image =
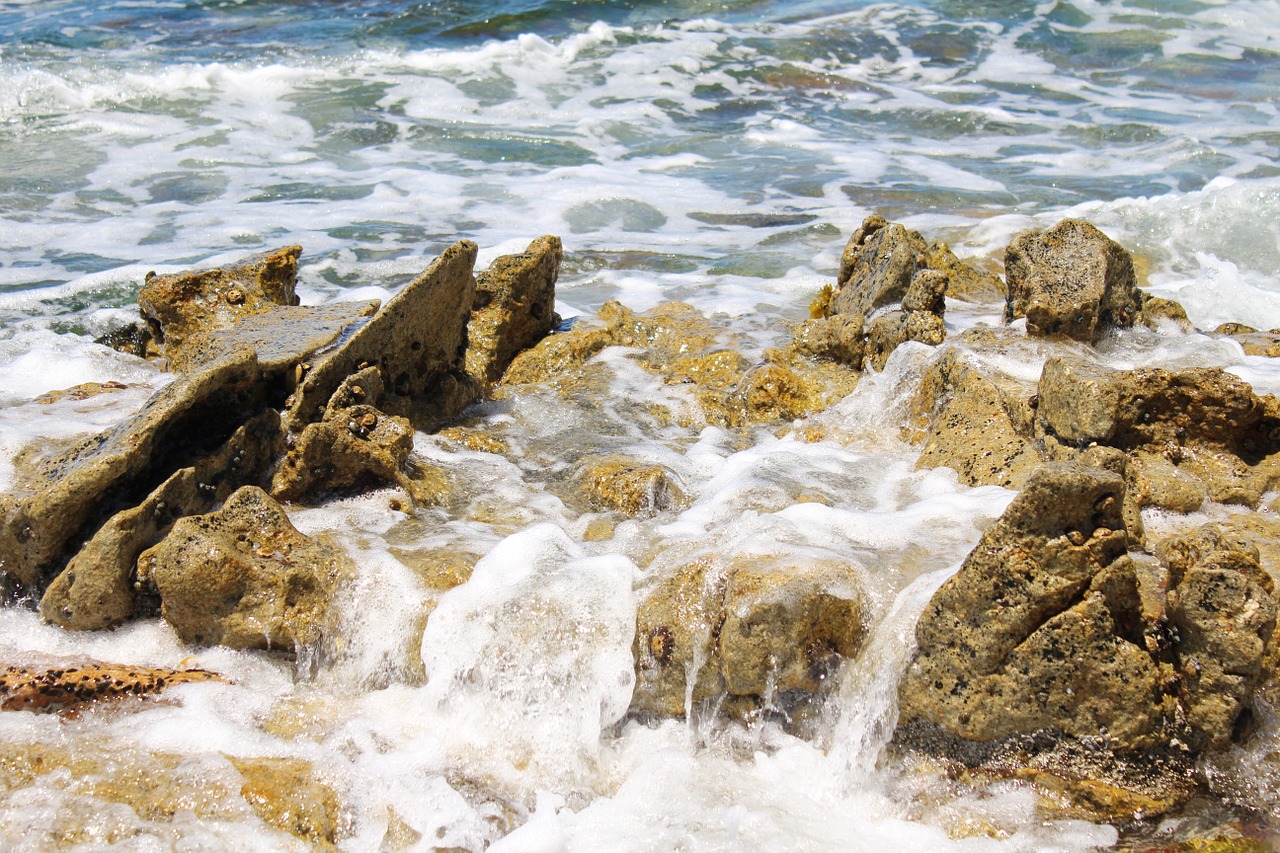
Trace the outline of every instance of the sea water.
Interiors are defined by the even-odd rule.
[[[638,310],[680,299],[727,326],[750,358],[781,342],[822,284],[832,283],[844,242],[866,214],[882,212],[994,271],[1012,234],[1084,216],[1135,253],[1150,291],[1179,300],[1200,329],[1231,321],[1280,328],[1280,7],[1274,2],[968,2],[486,0],[478,3],[230,0],[0,1],[0,489],[12,484],[12,457],[26,445],[105,428],[171,379],[152,365],[93,344],[91,338],[133,318],[142,275],[223,262],[279,245],[303,244],[298,289],[305,303],[388,297],[460,237],[481,245],[481,266],[547,232],[565,240],[557,309],[568,318],[615,298]],[[507,456],[463,449],[421,432],[414,449],[459,485],[447,506],[407,516],[389,511],[386,492],[291,511],[301,531],[335,536],[361,568],[337,601],[338,637],[320,661],[185,646],[158,620],[93,634],[64,633],[21,606],[0,609],[0,643],[6,661],[51,654],[157,666],[196,662],[232,680],[173,689],[180,702],[74,719],[0,714],[0,741],[50,744],[97,755],[178,754],[193,786],[227,779],[226,757],[296,757],[311,762],[345,807],[340,846],[537,850],[1081,850],[1115,843],[1115,827],[1044,817],[1030,791],[1009,783],[921,806],[929,772],[882,761],[917,613],[1013,496],[1003,489],[962,487],[950,470],[919,471],[897,428],[933,350],[910,344],[820,418],[828,439],[809,443],[763,430],[741,436],[687,417],[664,425],[630,416],[652,400],[691,413],[694,405],[616,350],[601,354],[606,393],[578,408],[537,392],[469,413],[514,448]],[[627,720],[636,596],[681,559],[837,559],[853,568],[863,589],[872,639],[843,673],[818,738],[798,740],[766,720],[743,726],[697,716],[650,726]],[[206,849],[288,849],[294,842],[244,809],[157,815],[109,801],[56,772],[0,796],[0,836],[7,845]],[[576,442],[626,451],[671,468],[690,500],[685,508],[613,524],[610,536],[564,493]],[[1268,393],[1280,392],[1280,369],[1217,338],[1142,334],[1103,347],[1114,367],[1223,365]],[[468,582],[440,596],[409,566],[445,552],[475,566]],[[41,405],[45,391],[112,379],[130,387],[116,393]],[[950,304],[948,333],[999,320],[999,307]],[[1045,354],[1028,345],[998,367],[1034,381]],[[1242,785],[1263,809],[1280,802],[1274,782]]]

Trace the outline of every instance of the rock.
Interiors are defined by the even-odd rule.
[[[105,383],[90,382],[79,384],[70,388],[47,392],[35,398],[34,402],[41,405],[50,405],[67,399],[78,400],[83,400],[106,393],[111,393],[125,390],[129,387],[121,382],[109,381]]]
[[[467,321],[475,295],[475,281],[472,274],[477,249],[474,243],[462,240],[445,250],[425,272],[407,285],[372,317],[332,351],[311,360],[312,367],[300,381],[284,418],[291,433],[300,433],[307,424],[317,421],[334,393],[350,375],[371,366],[378,368],[387,392],[379,407],[390,414],[404,416],[418,424],[453,416],[475,400],[478,388],[464,370]]]
[[[1277,612],[1274,581],[1260,566],[1257,548],[1224,535],[1212,525],[1159,542],[1155,551],[1169,572],[1168,620],[1175,630],[1180,703],[1188,731],[1183,737],[1195,751],[1217,750],[1228,746],[1260,680],[1264,656],[1274,634]]]
[[[1127,494],[1132,495],[1139,508],[1154,507],[1178,513],[1189,513],[1200,509],[1207,496],[1206,488],[1203,482],[1173,463],[1166,455],[1137,450],[1130,453],[1126,468]]]
[[[1026,316],[1028,334],[1037,337],[1064,337],[1090,344],[1095,343],[1108,328],[1129,328],[1140,315],[1142,303],[1132,259],[1126,251],[1091,224],[1078,219],[1066,219],[1046,231],[1033,230],[1018,234],[1006,249],[1005,263],[1008,292],[1005,314],[1006,321]]]
[[[290,652],[321,641],[332,596],[339,582],[353,573],[353,567],[343,551],[325,540],[305,537],[292,526],[282,508],[258,487],[247,486],[235,492],[218,512],[179,519],[165,540],[142,554],[138,563],[139,581],[153,586],[160,595],[162,616],[174,627],[183,642],[239,648],[280,649]]]
[[[1003,301],[1006,296],[1006,290],[1003,282],[998,275],[984,272],[959,260],[946,243],[938,241],[929,245],[924,252],[924,263],[927,268],[944,273],[947,277],[945,295],[966,302],[988,302]]]
[[[58,574],[77,547],[117,512],[139,503],[156,486],[180,466],[181,460],[205,453],[225,442],[245,420],[264,409],[266,397],[259,366],[251,351],[242,350],[199,372],[178,378],[153,396],[135,416],[42,464],[38,477],[0,498],[0,574],[23,588],[40,588]]]
[[[148,360],[163,357],[164,351],[161,343],[157,338],[157,333],[145,319],[113,329],[95,339],[95,343],[106,346],[117,351]]]
[[[590,502],[598,508],[617,510],[632,517],[644,514],[650,514],[681,507],[685,499],[675,474],[663,466],[645,462],[617,454],[605,454],[587,459],[578,475],[578,479]]]
[[[197,332],[229,328],[244,318],[276,307],[297,305],[296,286],[297,260],[301,252],[301,246],[290,246],[254,256],[228,267],[166,275],[148,274],[138,296],[139,307],[146,318],[156,324],[166,355],[172,359],[180,355],[188,338]]]
[[[239,758],[228,755],[228,760],[245,779],[240,794],[259,817],[268,824],[289,833],[307,843],[311,849],[334,850],[342,817],[338,799],[332,788],[320,779],[315,766],[309,762],[292,758]]]
[[[637,680],[631,711],[645,715],[682,716],[690,709],[727,697],[721,709],[735,715],[753,716],[761,710],[783,713],[789,726],[802,727],[806,710],[818,706],[834,684],[840,666],[859,652],[865,633],[860,597],[852,571],[843,564],[821,561],[800,563],[774,558],[748,556],[730,558],[722,567],[705,558],[682,565],[641,596],[638,609],[636,644]]]
[[[134,573],[138,555],[164,538],[177,518],[210,511],[239,487],[256,481],[282,447],[278,415],[270,409],[243,425],[216,453],[176,472],[136,506],[115,514],[86,542],[49,586],[40,602],[40,613],[45,620],[71,630],[96,630],[122,624],[135,614]]]
[[[44,712],[73,713],[98,702],[155,695],[176,684],[224,679],[216,673],[201,669],[181,669],[137,667],[87,662],[80,664],[39,667],[7,665],[0,672],[0,710]]]
[[[558,237],[544,236],[532,242],[523,254],[498,257],[476,280],[476,297],[468,327],[467,372],[486,388],[496,384],[516,355],[544,338],[560,321],[554,311],[555,287],[562,255],[561,241]]]
[[[1273,358],[1280,357],[1280,331],[1261,332],[1240,324],[1224,324],[1216,330],[1216,334],[1224,335],[1231,338],[1241,345],[1246,355]]]
[[[1194,327],[1181,304],[1173,300],[1152,296],[1145,292],[1140,291],[1141,309],[1138,319],[1146,326],[1154,331],[1159,331],[1161,327],[1171,325],[1182,333],[1190,333],[1195,331]]]
[[[858,370],[862,367],[866,346],[862,317],[834,316],[807,320],[798,327],[791,346],[802,355],[836,361]]]
[[[866,341],[865,364],[877,370],[883,369],[893,351],[901,344],[910,340],[936,346],[945,339],[945,326],[941,316],[925,311],[892,311],[878,315],[866,325]]]
[[[734,425],[774,420],[790,421],[804,416],[815,408],[812,391],[804,380],[793,371],[780,365],[764,363],[753,367],[742,375],[729,394],[728,401],[729,422]]]
[[[415,504],[436,503],[435,489],[426,479],[409,475],[409,459],[413,446],[413,429],[407,419],[386,414],[369,405],[356,405],[327,413],[323,421],[307,425],[283,459],[272,480],[271,495],[280,501],[317,502],[328,493],[396,485],[404,489]]]
[[[842,661],[853,657],[859,650],[865,634],[863,612],[849,569],[833,562],[782,566],[763,561],[739,563],[729,578],[724,599],[725,618],[719,634],[718,657],[726,689],[733,695],[768,697],[791,692],[818,693],[828,688]]]
[[[1030,474],[1044,459],[1018,425],[1010,411],[1009,401],[992,380],[951,350],[931,367],[922,383],[921,396],[914,404],[918,411],[932,409],[926,440],[917,463],[917,468],[952,467],[965,485],[998,485],[1007,488],[1019,488]]]
[[[243,346],[255,350],[264,372],[273,377],[282,376],[320,352],[355,333],[377,311],[379,303],[375,301],[339,303],[321,306],[296,306],[271,308],[239,319],[227,328],[212,327],[191,332],[180,347],[169,352],[170,367],[176,371],[185,372],[208,364]]]
[[[899,688],[902,723],[922,720],[968,741],[986,741],[1040,731],[1054,731],[1073,738],[1097,738],[1119,752],[1136,750],[1162,743],[1162,719],[1170,713],[1163,691],[1165,676],[1133,630],[1140,616],[1137,581],[1120,512],[1123,498],[1123,478],[1109,471],[1056,462],[1037,469],[997,523],[987,530],[958,572],[936,592],[916,626],[918,648]]]
[[[921,236],[899,224],[889,222],[876,214],[866,218],[847,244],[842,257],[836,292],[831,307],[831,313],[866,317],[879,308],[901,303],[916,272],[923,268],[927,246]]]

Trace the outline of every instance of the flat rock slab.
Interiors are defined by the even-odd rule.
[[[314,356],[322,358],[327,348],[339,347],[359,330],[378,309],[379,302],[374,300],[316,306],[276,307],[245,317],[228,327],[198,332],[189,337],[181,351],[170,357],[171,368],[178,371],[188,371],[210,363],[241,347],[248,347],[254,350],[264,371],[273,374],[288,370]]]

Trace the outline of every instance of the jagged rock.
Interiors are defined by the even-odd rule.
[[[1153,296],[1145,292],[1140,292],[1141,308],[1139,319],[1144,325],[1153,330],[1159,331],[1161,327],[1170,324],[1183,333],[1190,333],[1195,331],[1194,327],[1181,304],[1173,300]]]
[[[1095,442],[1128,451],[1141,450],[1163,455],[1179,469],[1205,484],[1210,500],[1255,506],[1277,477],[1273,457],[1280,449],[1280,404],[1272,397],[1257,397],[1249,385],[1228,372],[1211,367],[1174,371],[1148,369],[1113,371],[1072,359],[1052,358],[1046,362],[1039,385],[1038,416],[1046,432],[1069,445],[1083,446]]]
[[[798,724],[802,709],[818,703],[834,683],[834,676],[843,661],[857,654],[865,633],[860,597],[848,566],[820,561],[799,564],[771,558],[745,557],[732,559],[722,568],[703,558],[679,567],[642,596],[638,607],[636,645],[637,683],[632,702],[632,712],[662,716],[682,716],[691,708],[727,695],[729,713],[751,714],[763,707],[787,711]]]
[[[793,420],[804,416],[814,409],[813,393],[804,380],[793,371],[780,365],[766,363],[755,366],[741,376],[729,394],[727,402],[730,423],[735,425],[772,420]]]
[[[373,316],[332,351],[311,359],[312,367],[300,381],[284,418],[291,433],[300,433],[306,425],[318,420],[328,402],[349,375],[371,366],[378,367],[387,392],[379,407],[390,414],[409,417],[411,421],[422,423],[455,415],[476,398],[478,388],[464,370],[467,319],[473,304],[476,284],[472,274],[477,250],[474,243],[462,240],[446,249],[425,272],[407,285]]]
[[[149,322],[144,319],[111,330],[99,337],[94,339],[95,343],[106,346],[117,351],[148,360],[163,357],[164,351],[161,343],[157,338],[157,333]]]
[[[951,467],[958,473],[960,481],[968,485],[996,485],[1017,489],[1044,459],[1011,413],[1009,400],[989,377],[965,362],[954,350],[947,353],[930,368],[923,381],[915,406],[919,410],[932,409],[925,445],[917,462],[917,468]]]
[[[945,326],[941,316],[927,311],[891,311],[878,315],[866,325],[866,340],[865,363],[877,370],[882,370],[892,352],[905,341],[917,341],[935,347],[945,339]]]
[[[282,448],[278,414],[270,409],[243,425],[216,453],[174,473],[139,504],[114,515],[86,542],[49,586],[40,601],[40,613],[45,620],[71,630],[96,630],[122,624],[135,614],[134,572],[138,556],[166,536],[176,518],[207,512],[241,486],[257,480]]]
[[[979,270],[959,260],[946,243],[940,241],[929,244],[924,254],[924,261],[927,268],[944,273],[947,277],[945,295],[965,302],[991,302],[1004,300],[1006,296],[1005,286],[999,276]]]
[[[160,595],[162,616],[172,625],[184,642],[206,645],[218,644],[235,648],[274,648],[291,652],[321,640],[336,585],[354,569],[341,549],[325,540],[306,537],[293,527],[282,508],[258,487],[246,486],[235,492],[218,512],[179,519],[162,542],[143,553],[138,560],[139,582],[152,585]]]
[[[1018,235],[1007,247],[1005,261],[1008,296],[1005,312],[1006,321],[1026,316],[1028,334],[1040,337],[1065,337],[1091,344],[1097,341],[1107,328],[1129,328],[1139,316],[1143,299],[1137,285],[1133,262],[1128,252],[1091,224],[1078,219],[1065,219],[1046,231],[1031,230]]]
[[[644,462],[618,454],[607,454],[587,459],[577,479],[591,503],[600,508],[617,510],[629,516],[654,513],[680,507],[685,499],[675,474],[663,466]]]
[[[253,256],[229,267],[165,275],[148,274],[138,296],[139,306],[144,316],[156,324],[167,357],[181,359],[181,352],[188,338],[198,332],[229,328],[244,318],[280,306],[298,305],[296,293],[297,260],[301,252],[301,246],[290,246]]]
[[[265,390],[255,356],[245,349],[199,372],[178,378],[153,396],[138,413],[122,423],[41,464],[38,476],[0,499],[0,574],[23,588],[41,587],[59,573],[75,548],[117,512],[136,504],[186,460],[223,444],[245,420],[265,408]]]
[[[1172,712],[1163,693],[1164,675],[1133,630],[1139,619],[1138,585],[1121,516],[1124,480],[1112,472],[1070,464],[1048,464],[1037,470],[997,523],[987,530],[958,572],[937,591],[916,626],[918,649],[900,685],[901,722],[925,721],[966,740],[985,741],[1049,729],[1074,738],[1099,738],[1121,752],[1153,746],[1162,740],[1162,720]]]
[[[1165,509],[1178,513],[1190,513],[1199,509],[1207,497],[1205,484],[1185,470],[1178,467],[1165,455],[1138,450],[1130,453],[1126,469],[1126,493],[1132,496],[1139,508],[1154,507]]]
[[[242,758],[227,756],[229,760],[245,781],[240,791],[241,795],[259,817],[268,824],[289,833],[307,843],[310,849],[334,850],[342,817],[338,798],[332,788],[320,779],[315,766],[309,762],[292,758]]]
[[[185,339],[181,347],[169,353],[170,365],[176,372],[188,371],[217,360],[233,350],[248,346],[255,351],[264,372],[272,376],[282,376],[317,353],[354,333],[378,310],[379,302],[374,301],[339,303],[329,305],[277,307],[246,316],[226,328],[212,327],[192,332]]]
[[[923,268],[927,245],[921,236],[899,224],[888,222],[878,214],[866,218],[859,229],[852,236],[843,253],[831,313],[866,317],[879,308],[901,303],[915,274]]]
[[[807,320],[798,327],[791,346],[802,355],[831,360],[847,365],[855,369],[860,369],[863,363],[866,347],[863,319],[859,316],[833,315],[835,316]]]
[[[57,712],[75,712],[97,702],[154,695],[175,684],[224,679],[216,673],[201,669],[180,669],[141,667],[86,662],[82,664],[41,667],[6,665],[0,672],[0,710],[10,711]]]
[[[554,311],[555,287],[562,255],[561,241],[558,237],[544,236],[532,242],[523,254],[498,257],[476,280],[476,298],[468,328],[467,372],[487,388],[497,382],[518,353],[534,345],[548,334],[560,321]]]
[[[343,492],[371,486],[398,485],[418,504],[434,503],[437,496],[432,485],[423,478],[409,476],[409,459],[413,446],[413,429],[407,419],[386,414],[369,405],[355,405],[328,413],[323,421],[307,425],[282,461],[272,479],[271,493],[277,500],[306,502],[320,497],[327,492]]]
[[[1188,745],[1199,752],[1227,747],[1262,675],[1264,657],[1275,632],[1277,609],[1274,580],[1260,567],[1258,549],[1246,543],[1223,535],[1212,525],[1158,543],[1156,553],[1169,572],[1168,620],[1177,632],[1176,652],[1181,709],[1185,717]]]

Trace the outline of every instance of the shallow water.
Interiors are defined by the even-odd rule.
[[[303,303],[387,297],[459,237],[481,245],[481,265],[545,232],[563,236],[567,253],[557,291],[562,315],[588,314],[613,297],[638,310],[678,298],[723,321],[728,339],[752,358],[780,342],[836,268],[847,235],[873,210],[952,243],[958,254],[995,270],[1012,234],[1071,215],[1086,217],[1136,254],[1152,292],[1180,300],[1200,329],[1231,321],[1280,328],[1280,11],[1273,2],[832,3],[825,0],[643,3],[577,2],[55,2],[0,2],[0,487],[12,482],[12,456],[29,443],[103,428],[170,379],[147,364],[91,344],[92,336],[132,317],[141,276],[301,242]],[[502,436],[514,450],[499,456],[419,433],[416,452],[444,469],[455,489],[446,505],[405,517],[380,493],[292,513],[303,532],[335,534],[361,568],[337,605],[340,630],[319,661],[186,647],[158,620],[83,637],[45,626],[24,608],[0,610],[0,647],[171,666],[192,655],[235,682],[181,686],[178,703],[69,719],[1,714],[0,739],[123,757],[141,750],[187,756],[176,774],[193,785],[234,778],[223,756],[295,756],[313,762],[347,808],[339,846],[361,851],[398,838],[413,846],[512,849],[1082,849],[1116,843],[1116,827],[1044,819],[1031,792],[1006,784],[923,808],[936,777],[878,761],[893,723],[896,679],[909,653],[914,615],[1012,497],[1004,489],[961,487],[950,470],[920,471],[898,431],[912,389],[935,352],[910,345],[814,422],[826,440],[707,426],[680,387],[664,385],[617,349],[600,355],[598,392],[577,406],[535,390],[469,412],[468,423]],[[636,594],[681,563],[757,558],[843,561],[858,570],[874,639],[846,672],[816,740],[798,740],[765,719],[744,727],[701,717],[649,727],[627,720]],[[9,844],[94,846],[288,849],[295,842],[240,807],[150,813],[59,773],[0,796],[0,834]],[[674,470],[690,504],[638,520],[608,516],[576,502],[568,482],[587,449],[621,449]],[[1134,332],[1101,348],[1114,367],[1224,365],[1269,394],[1280,390],[1280,369],[1219,339]],[[418,572],[448,555],[473,572],[469,582],[441,596]],[[34,402],[47,390],[114,379],[130,389],[81,401]],[[999,306],[950,305],[947,332],[998,322]],[[1034,381],[1046,354],[1031,344],[1001,356],[1005,373]],[[1252,802],[1276,804],[1279,793],[1258,779]],[[638,416],[656,399],[675,417]]]

